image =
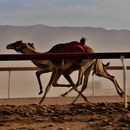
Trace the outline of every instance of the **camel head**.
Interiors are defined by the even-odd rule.
[[[9,44],[8,44],[6,48],[8,49],[12,49],[16,51],[16,52],[25,53],[30,53],[36,50],[35,49],[35,48],[33,43],[23,43],[21,39],[20,41],[17,41],[13,43]]]

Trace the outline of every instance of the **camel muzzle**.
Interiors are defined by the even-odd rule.
[[[8,46],[7,44],[6,49],[12,49],[12,48],[9,44]]]

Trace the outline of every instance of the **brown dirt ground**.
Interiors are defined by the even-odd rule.
[[[75,104],[69,104],[73,101],[73,97],[60,97],[46,98],[43,104],[41,105],[37,105],[41,98],[29,98],[7,99],[0,99],[0,130],[130,130],[130,97],[128,97],[128,109],[124,109],[123,99],[117,96],[113,96],[105,97],[97,96],[99,97],[88,97],[88,100],[92,103],[90,104],[86,104],[80,97],[77,103]]]

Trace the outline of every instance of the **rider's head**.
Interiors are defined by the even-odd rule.
[[[80,43],[83,45],[85,45],[86,38],[82,37],[80,40]]]

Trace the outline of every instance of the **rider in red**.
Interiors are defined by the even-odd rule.
[[[82,37],[80,40],[80,42],[83,47],[86,53],[87,52],[89,52],[87,53],[92,52],[92,48],[91,48],[87,45],[86,45],[85,41],[86,43],[86,38]]]

